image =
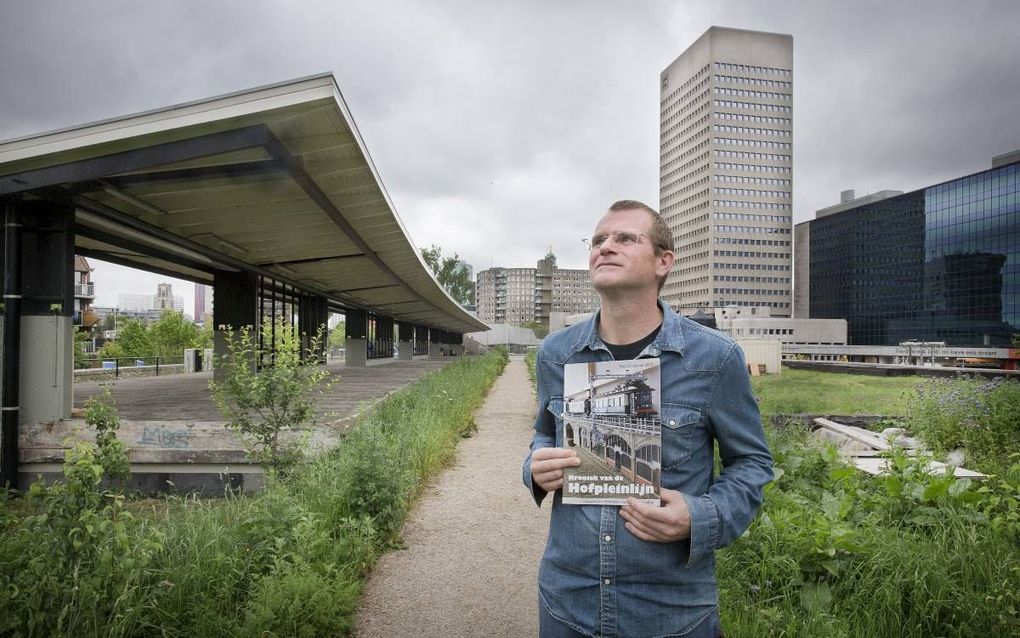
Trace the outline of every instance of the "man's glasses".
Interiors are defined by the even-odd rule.
[[[591,237],[582,239],[583,243],[591,250],[600,249],[607,240],[611,238],[615,244],[621,247],[627,247],[641,243],[640,237],[647,237],[646,233],[632,233],[624,231],[619,231],[614,233],[604,234],[598,234]]]

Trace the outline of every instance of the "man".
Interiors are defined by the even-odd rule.
[[[590,241],[589,271],[602,302],[600,310],[589,320],[547,336],[537,355],[539,409],[530,453],[522,473],[539,506],[547,493],[554,492],[549,537],[539,572],[540,634],[543,638],[588,636],[630,638],[660,636],[713,637],[721,635],[714,570],[714,550],[732,542],[747,528],[760,505],[764,486],[772,479],[772,464],[741,351],[732,339],[677,315],[657,297],[674,261],[672,232],[653,209],[635,200],[614,203],[599,222]],[[660,357],[662,438],[661,507],[651,506],[631,497],[624,507],[562,505],[563,468],[580,465],[575,451],[564,447],[562,421],[564,363]],[[713,478],[714,447],[718,444],[722,473]]]

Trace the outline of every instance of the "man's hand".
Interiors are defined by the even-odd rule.
[[[679,491],[660,488],[661,508],[630,497],[620,511],[620,515],[625,519],[627,530],[639,539],[652,542],[671,542],[689,538],[691,526],[689,507]]]
[[[563,483],[563,468],[579,466],[580,462],[575,449],[547,447],[534,450],[531,459],[531,470],[533,482],[549,494],[562,487]]]

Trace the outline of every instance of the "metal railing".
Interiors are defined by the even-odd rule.
[[[177,368],[184,365],[184,356],[160,356],[102,358],[88,358],[83,360],[84,366],[76,366],[76,370],[87,370],[96,371],[105,370],[113,373],[114,378],[120,378],[122,370],[152,375],[159,376],[162,368],[163,374],[168,373],[172,368],[177,374]]]
[[[94,297],[94,283],[88,283],[86,284],[75,284],[74,293],[74,297]]]

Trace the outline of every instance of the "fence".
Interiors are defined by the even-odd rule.
[[[147,376],[157,376],[169,374],[178,374],[185,371],[184,359],[182,355],[173,357],[161,356],[133,357],[101,358],[91,358],[80,361],[85,365],[74,370],[74,381],[93,380],[112,378]]]

